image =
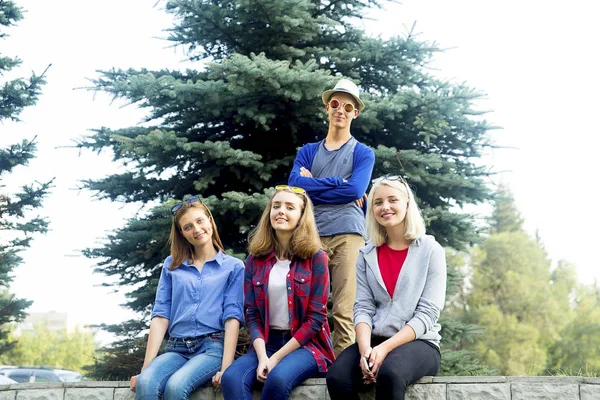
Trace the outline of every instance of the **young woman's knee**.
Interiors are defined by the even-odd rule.
[[[143,398],[148,396],[152,396],[158,398],[162,395],[162,391],[160,385],[160,378],[152,374],[150,369],[147,369],[139,375],[136,385],[136,390],[137,398]]]
[[[386,386],[402,388],[406,389],[409,383],[409,378],[408,374],[396,365],[392,363],[386,363],[384,362],[381,366],[378,373],[377,378],[378,384],[382,384]]]
[[[263,389],[263,395],[274,394],[280,395],[281,394],[290,392],[292,388],[290,384],[290,378],[281,373],[277,374],[272,371],[269,375]]]
[[[236,384],[241,384],[241,377],[238,371],[234,371],[234,368],[230,367],[229,366],[221,376],[221,385],[224,390],[228,389],[232,389]]]
[[[326,381],[327,387],[331,387],[338,388],[346,383],[346,381],[350,379],[351,375],[351,369],[344,363],[334,362],[328,369],[326,377]]]
[[[187,379],[181,375],[173,374],[166,383],[164,393],[164,399],[183,400],[187,400],[192,392],[194,388],[190,383],[190,379]]]

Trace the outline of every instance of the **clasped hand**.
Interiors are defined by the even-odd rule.
[[[257,370],[257,380],[263,383],[266,382],[267,377],[269,373],[278,363],[278,361],[272,357],[264,357],[260,359],[259,358],[259,362]]]
[[[370,347],[366,349],[361,356],[360,365],[363,375],[363,380],[365,384],[373,383],[376,382],[376,378],[380,368],[388,353],[389,352],[386,347],[382,345],[379,345],[372,348]]]

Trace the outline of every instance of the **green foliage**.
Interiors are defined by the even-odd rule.
[[[132,320],[120,325],[99,325],[98,327],[121,337],[121,340],[111,345],[109,349],[99,349],[94,360],[85,367],[86,375],[89,379],[113,381],[118,380],[129,380],[130,377],[139,373],[145,356],[146,338],[137,335],[144,327],[144,321],[139,321]]]
[[[380,7],[377,1],[324,2],[307,0],[226,1],[184,0],[166,2],[166,9],[175,17],[176,25],[170,32],[170,41],[186,48],[192,61],[198,61],[198,70],[175,71],[111,70],[99,73],[91,90],[103,91],[149,110],[145,126],[117,129],[100,128],[77,143],[80,148],[94,151],[111,150],[115,161],[123,165],[122,171],[102,179],[85,181],[85,187],[101,197],[121,202],[165,203],[199,192],[212,208],[223,241],[233,254],[245,254],[247,234],[257,222],[271,187],[286,182],[298,147],[324,138],[328,123],[319,95],[344,75],[360,83],[367,107],[353,124],[353,136],[375,149],[377,159],[374,175],[399,172],[408,178],[424,211],[429,231],[444,245],[462,249],[478,240],[478,232],[470,215],[463,212],[460,207],[485,201],[491,196],[484,183],[489,172],[478,160],[488,143],[489,126],[472,104],[481,96],[468,86],[443,82],[428,74],[424,67],[438,50],[435,45],[417,40],[413,35],[385,39],[369,37],[355,22],[370,7]],[[165,245],[171,218],[166,207],[149,208],[109,235],[105,244],[85,253],[98,260],[98,271],[117,278],[117,284],[129,292],[127,306],[148,315],[156,287],[160,265],[168,251]],[[115,344],[114,353],[126,357],[127,346]],[[122,379],[138,371],[119,371]]]
[[[524,221],[516,207],[513,195],[505,185],[500,185],[494,197],[494,209],[490,221],[491,229],[492,233],[511,232],[522,232]]]
[[[464,298],[464,311],[460,319],[465,322],[485,327],[485,332],[470,343],[461,343],[460,349],[474,351],[479,359],[503,375],[539,375],[569,370],[597,371],[598,364],[594,362],[598,343],[593,334],[586,337],[583,333],[597,328],[592,300],[585,288],[578,288],[573,265],[560,261],[553,269],[539,239],[528,236],[522,229],[523,221],[507,188],[501,186],[496,195],[495,208],[490,221],[492,233],[485,241],[471,252],[470,265],[472,269],[470,279],[471,290]]]
[[[22,332],[15,346],[11,350],[0,355],[0,364],[43,366],[54,366],[83,372],[83,367],[92,363],[96,349],[91,332],[76,330],[68,333],[66,329],[55,331],[51,330],[43,323],[35,326],[33,331]]]
[[[488,329],[474,348],[482,360],[505,375],[540,374],[546,369],[547,346],[558,339],[560,329],[565,325],[565,302],[561,305],[559,299],[553,294],[551,284],[550,264],[538,243],[523,232],[506,232],[492,235],[473,252],[473,274],[472,281],[473,289],[468,300],[470,322],[484,326]]]
[[[466,350],[484,331],[480,326],[464,322],[464,306],[466,301],[465,282],[465,274],[464,269],[466,264],[465,253],[447,249],[446,254],[448,273],[445,309],[440,318],[442,329],[441,333],[443,337],[441,375],[465,375],[469,376],[476,375],[493,375],[497,372],[480,362],[474,350]]]
[[[22,321],[26,315],[25,311],[32,302],[17,298],[8,290],[12,279],[12,271],[22,260],[19,253],[29,246],[32,234],[47,232],[47,223],[43,218],[30,216],[31,211],[39,207],[51,186],[51,182],[27,184],[14,193],[7,193],[5,186],[1,184],[2,178],[27,164],[34,156],[36,147],[35,140],[23,140],[19,143],[10,145],[6,148],[0,148],[0,233],[2,233],[0,241],[0,355],[15,345],[8,335],[7,324]],[[37,101],[44,83],[44,72],[40,75],[33,74],[29,79],[19,78],[3,81],[2,78],[14,68],[19,66],[21,62],[18,58],[7,57],[0,54],[0,124],[5,120],[19,121],[18,116],[25,107],[34,105]],[[12,1],[0,1],[0,41],[8,36],[3,29],[12,26],[22,18],[21,9]]]
[[[592,286],[583,286],[578,289],[575,300],[574,317],[564,328],[560,333],[560,340],[555,342],[550,349],[550,357],[549,368],[552,373],[562,373],[566,371],[570,374],[589,376],[600,376],[600,337],[598,333],[600,329],[600,288],[596,284]]]

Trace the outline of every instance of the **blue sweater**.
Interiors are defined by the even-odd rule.
[[[313,161],[319,147],[324,141],[306,144],[298,151],[288,183],[291,186],[303,187],[315,205],[330,204],[346,204],[360,198],[365,194],[370,182],[372,171],[374,166],[375,156],[373,150],[364,144],[357,142],[353,155],[352,175],[348,181],[344,182],[342,177],[308,178],[300,175],[300,168],[303,167],[311,171]],[[366,201],[362,211],[366,211]]]

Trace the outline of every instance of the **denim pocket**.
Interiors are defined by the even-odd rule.
[[[224,349],[224,333],[216,333],[218,334],[211,335],[203,340],[201,345],[199,346],[199,350],[203,351],[205,354],[218,357],[222,357]]]

